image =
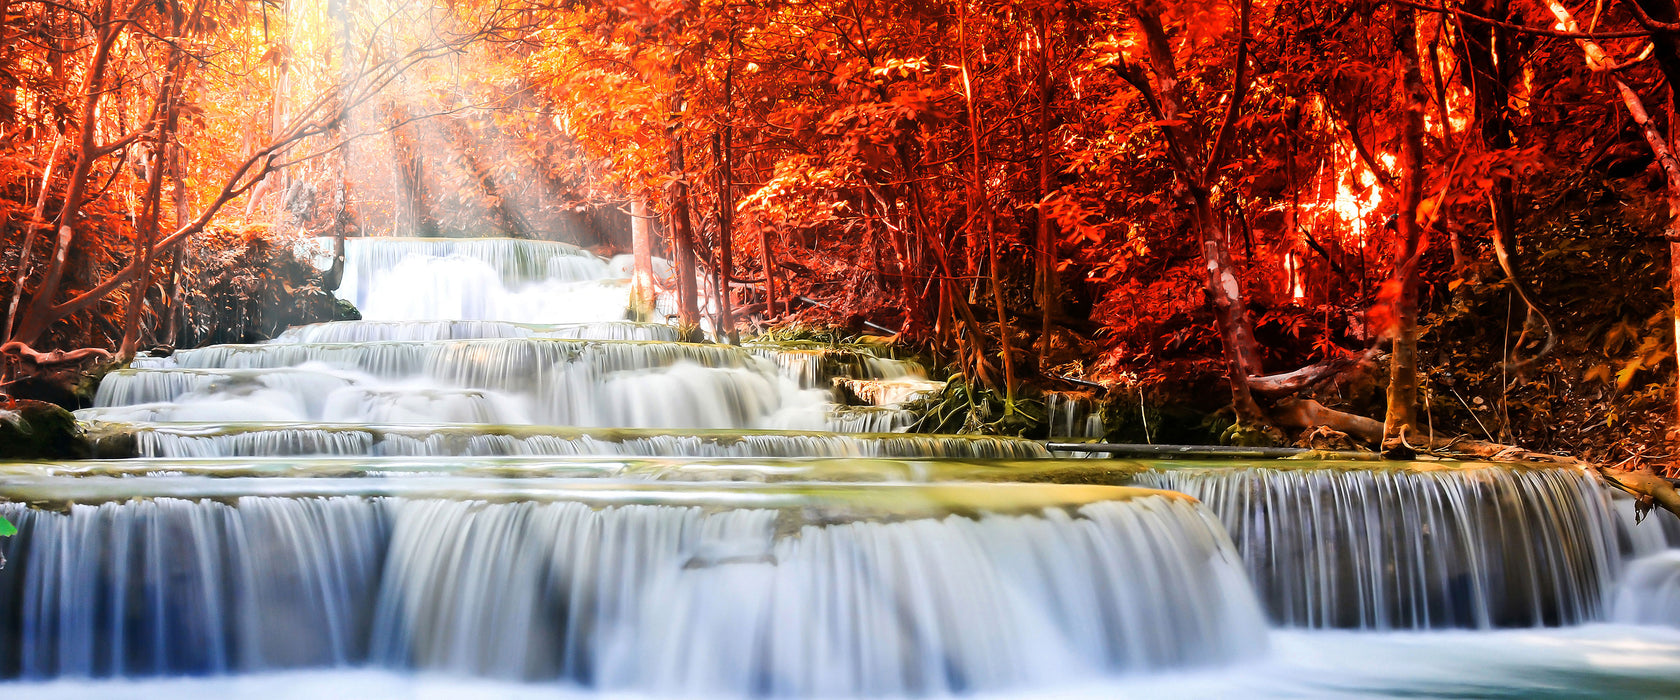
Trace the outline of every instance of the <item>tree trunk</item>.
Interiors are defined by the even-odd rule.
[[[15,325],[17,314],[27,277],[36,237],[38,231],[51,225],[45,219],[45,206],[50,193],[53,171],[64,140],[64,135],[60,134],[55,143],[44,169],[38,194],[32,217],[26,226],[15,277],[13,293],[8,306],[4,335],[0,335],[0,338],[10,338]]]
[[[960,5],[959,25],[962,54],[961,70],[969,131],[972,163],[968,197],[970,234],[967,239],[972,247],[975,240],[972,230],[978,221],[984,227],[989,279],[1000,340],[1000,353],[1004,376],[1005,416],[1013,412],[1015,387],[1011,341],[1011,330],[1002,289],[994,211],[985,190],[981,143],[982,134],[980,108],[976,103],[969,65],[970,46],[966,30],[967,4],[965,0]],[[984,367],[984,361],[976,361],[977,366]],[[978,330],[977,324],[971,324],[971,330]],[[978,347],[980,338],[975,339]]]
[[[679,324],[686,327],[698,326],[699,321],[697,279],[692,227],[689,204],[689,187],[685,170],[684,151],[679,121],[684,105],[682,95],[673,95],[671,114],[667,127],[670,149],[671,180],[667,210],[669,214],[679,306]]]
[[[1251,3],[1246,0],[1239,7],[1239,41],[1232,65],[1233,81],[1225,103],[1225,115],[1204,160],[1197,160],[1198,144],[1206,141],[1189,127],[1179,111],[1181,96],[1171,43],[1159,18],[1145,8],[1137,13],[1138,26],[1144,33],[1153,70],[1122,62],[1112,68],[1143,94],[1154,112],[1177,177],[1177,195],[1192,212],[1192,223],[1201,239],[1209,299],[1223,343],[1237,424],[1258,427],[1270,424],[1256,402],[1249,385],[1249,376],[1262,371],[1252,325],[1230,255],[1228,235],[1210,197],[1234,134],[1249,81],[1247,65]]]
[[[1269,423],[1255,400],[1249,382],[1249,377],[1262,372],[1255,336],[1230,253],[1228,235],[1204,192],[1194,192],[1195,223],[1201,236],[1209,298],[1222,339],[1227,366],[1227,377],[1233,398],[1233,406],[1239,425],[1263,426]]]
[[[1384,446],[1403,446],[1414,426],[1417,401],[1417,323],[1418,287],[1417,270],[1424,242],[1418,216],[1424,182],[1423,137],[1423,112],[1428,102],[1424,91],[1416,35],[1415,11],[1409,7],[1396,5],[1397,33],[1405,106],[1402,112],[1401,174],[1399,191],[1398,236],[1393,277],[1384,290],[1392,307],[1395,326],[1384,428]]]
[[[718,334],[731,344],[739,345],[739,338],[733,316],[731,284],[733,279],[733,216],[735,203],[733,195],[732,138],[733,124],[725,126],[723,132],[714,143],[720,149],[716,158],[719,167],[718,205],[719,254],[717,272]]]
[[[406,221],[409,235],[424,237],[437,237],[441,234],[439,222],[431,208],[424,176],[424,156],[414,133],[415,125],[408,122],[409,116],[404,108],[392,101],[387,101],[384,105],[387,123],[390,129],[394,152],[393,164],[396,170],[398,190],[398,216]]]
[[[185,313],[181,292],[180,280],[183,261],[188,253],[187,246],[184,242],[171,251],[171,271],[165,294],[168,306],[168,318],[163,342],[172,348],[178,346],[180,325]],[[185,227],[188,222],[188,213],[186,185],[186,160],[189,153],[175,145],[170,167],[175,184],[173,194],[176,230]]]
[[[134,282],[124,320],[123,333],[117,356],[124,363],[134,357],[143,331],[143,311],[152,281],[154,246],[159,233],[159,219],[162,213],[162,189],[165,173],[171,169],[168,155],[178,117],[176,85],[183,78],[181,49],[175,48],[170,51],[166,74],[161,82],[152,115],[157,119],[150,166],[147,171],[147,186],[141,209],[141,220],[136,239],[141,269]],[[172,28],[174,36],[182,35],[181,17],[177,13]]]
[[[348,173],[355,161],[353,141],[344,140],[339,151],[339,168],[333,227],[333,256],[331,265],[323,280],[324,291],[336,292],[342,283],[345,260],[346,238],[352,228],[359,228],[358,218],[352,206]],[[349,0],[328,0],[328,15],[337,19],[338,69],[340,83],[347,85],[354,81],[352,28]],[[337,128],[340,134],[354,132],[353,116],[349,107],[340,110]]]
[[[636,321],[651,321],[655,312],[657,289],[652,271],[652,226],[647,204],[643,197],[637,196],[631,201],[631,214],[633,269],[631,285],[631,313]]]
[[[18,82],[15,71],[9,70],[0,70],[0,125],[13,126],[17,124],[17,98]],[[8,33],[11,0],[0,0],[0,34]]]
[[[136,254],[140,261],[141,270],[132,283],[127,308],[124,315],[123,332],[117,355],[119,361],[125,362],[133,358],[138,349],[143,322],[143,312],[146,298],[151,282],[151,275],[161,202],[161,185],[163,178],[163,171],[166,166],[162,143],[167,139],[166,135],[159,138],[158,148],[152,157],[154,162],[149,169],[145,199],[142,204],[140,230],[136,231]]]
[[[95,121],[98,116],[98,105],[105,92],[104,77],[112,45],[120,33],[119,25],[112,21],[112,0],[103,0],[93,18],[97,47],[87,74],[76,163],[70,174],[67,193],[60,213],[57,237],[45,279],[9,340],[32,346],[57,318],[51,312],[61,284],[70,248],[75,236],[75,227],[87,188],[93,161],[103,155],[95,146]]]
[[[1040,149],[1038,167],[1039,201],[1040,207],[1036,212],[1037,234],[1038,289],[1041,318],[1041,334],[1039,360],[1039,368],[1042,373],[1048,369],[1054,329],[1052,318],[1059,312],[1059,293],[1056,272],[1056,245],[1049,219],[1044,208],[1050,193],[1050,161],[1052,152],[1050,107],[1052,94],[1050,76],[1051,50],[1048,29],[1048,9],[1040,8],[1038,14],[1038,35],[1041,42],[1038,80]]]
[[[778,306],[778,293],[776,279],[776,266],[775,255],[772,247],[769,229],[760,222],[754,222],[757,229],[762,261],[762,269],[765,281],[766,317],[773,318],[779,316],[781,312],[785,310],[785,306]]]

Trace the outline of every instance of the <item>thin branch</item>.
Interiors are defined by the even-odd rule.
[[[1651,31],[1586,32],[1554,30],[1506,22],[1481,16],[1456,7],[1448,7],[1409,0],[1383,0],[1388,3],[1441,14],[1450,13],[1470,21],[1502,28],[1515,32],[1539,36],[1572,39],[1605,39],[1647,37],[1652,35]]]
[[[1228,97],[1227,111],[1208,156],[1200,184],[1204,189],[1210,187],[1220,166],[1223,155],[1235,130],[1235,123],[1239,117],[1242,103],[1246,95],[1247,81],[1247,57],[1250,34],[1249,29],[1252,0],[1243,0],[1240,9],[1240,35],[1234,65],[1234,81]]]

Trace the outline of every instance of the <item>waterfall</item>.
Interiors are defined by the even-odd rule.
[[[545,322],[621,320],[628,301],[628,289],[607,263],[574,246],[556,242],[500,239],[429,239],[361,238],[346,240],[346,265],[338,294],[356,305],[365,319],[383,321],[442,319]]]
[[[1067,392],[1048,392],[1045,397],[1047,416],[1048,434],[1051,439],[1102,439],[1106,432],[1099,405],[1087,395]]]
[[[96,451],[107,456],[169,458],[253,457],[266,455],[469,456],[522,455],[607,455],[723,457],[927,457],[986,459],[1029,459],[1049,456],[1040,443],[1008,437],[898,434],[847,434],[729,431],[577,430],[545,426],[486,428],[444,425],[409,426],[397,425],[289,424],[235,425],[144,424],[102,426],[93,433]]]
[[[318,344],[225,345],[175,353],[170,363],[111,372],[100,385],[94,408],[80,414],[86,419],[120,421],[203,421],[207,420],[533,424],[622,427],[727,428],[772,427],[794,429],[824,427],[824,393],[803,390],[783,380],[763,361],[735,347],[660,342],[590,341],[544,338],[502,338],[498,339]]]
[[[114,676],[246,671],[304,666],[343,665],[365,658],[367,640],[354,632],[368,623],[386,541],[385,522],[356,498],[301,499],[241,498],[233,505],[164,499],[72,506],[64,513],[28,509],[15,504],[0,505],[0,512],[28,535],[7,542],[8,567],[0,572],[0,599],[6,603],[0,622],[0,667],[9,677]]]
[[[843,407],[830,410],[822,417],[824,428],[833,432],[885,433],[902,432],[908,430],[918,417],[913,412],[893,406],[867,406],[865,407]]]
[[[915,418],[897,404],[934,386],[917,363],[875,356],[869,347],[799,343],[738,347],[677,342],[683,335],[672,325],[623,322],[626,288],[614,266],[572,246],[538,241],[426,239],[360,239],[347,247],[345,294],[362,306],[368,319],[295,327],[269,343],[183,349],[166,356],[143,356],[103,379],[92,407],[77,414],[84,420],[118,423],[224,422],[527,425],[634,428],[902,432]],[[907,388],[888,392],[872,412],[838,405],[835,380],[900,382]],[[293,434],[284,450],[302,450],[307,439]],[[321,445],[336,454],[347,446]]]
[[[1286,625],[1388,629],[1456,627],[1476,628],[1576,624],[1600,618],[1607,589],[1618,565],[1615,529],[1606,499],[1590,476],[1575,469],[1503,467],[1494,465],[1390,467],[1350,464],[1300,468],[1173,468],[1140,473],[1134,483],[1185,492],[1205,502],[1224,522],[1273,621]]]
[[[1635,525],[1631,499],[1608,496],[1580,470],[1462,463],[1198,462],[1055,459],[1040,442],[1004,437],[911,434],[914,400],[943,389],[921,366],[873,343],[776,342],[737,347],[691,343],[675,326],[625,321],[627,266],[560,243],[499,240],[362,239],[349,242],[343,291],[369,319],[295,327],[267,344],[214,346],[140,358],[103,379],[93,408],[78,412],[103,460],[0,464],[0,511],[20,532],[0,542],[0,677],[24,680],[0,691],[47,694],[223,695],[309,687],[331,696],[451,679],[436,695],[529,693],[835,697],[1113,695],[1421,696],[1611,688],[1664,695],[1664,669],[1680,658],[1680,630],[1582,622],[1680,624],[1680,521],[1661,513]],[[1103,423],[1088,398],[1053,393],[1047,400],[1051,436],[1100,436]],[[1523,650],[1524,662],[1486,671],[1504,648]],[[1457,670],[1450,683],[1417,680],[1447,663]]]
[[[676,327],[660,324],[619,321],[567,324],[522,324],[488,321],[364,321],[360,322],[331,322],[292,327],[270,342],[316,344],[359,343],[397,341],[461,340],[528,337],[609,340],[665,341],[675,342],[682,339]]]
[[[878,357],[871,353],[855,347],[794,342],[777,344],[755,344],[746,346],[747,351],[773,362],[781,374],[802,387],[827,387],[837,378],[847,378],[871,380],[926,380],[926,370],[914,361]]]
[[[8,541],[0,588],[9,604],[0,645],[0,667],[22,677],[134,675],[263,670],[305,665],[373,664],[524,679],[563,679],[602,688],[771,695],[920,694],[1019,687],[1077,675],[1214,664],[1252,656],[1264,646],[1263,620],[1218,522],[1184,498],[1115,489],[1034,486],[1018,511],[967,516],[936,513],[1011,500],[994,492],[865,492],[807,487],[766,498],[712,494],[704,485],[664,505],[604,504],[588,500],[493,502],[422,497],[234,497],[251,480],[219,479],[184,488],[167,478],[146,478],[163,494],[223,494],[210,501],[161,496],[48,511],[6,504],[0,510],[31,536]],[[65,494],[97,501],[96,478]],[[391,489],[425,480],[392,479]]]
[[[1680,627],[1680,549],[1670,549],[1635,560],[1630,565],[1614,601],[1611,619],[1624,624],[1657,624]]]

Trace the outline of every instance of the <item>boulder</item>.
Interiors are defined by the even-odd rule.
[[[37,400],[0,397],[0,460],[53,460],[86,458],[92,455],[92,448],[72,414],[61,406]]]

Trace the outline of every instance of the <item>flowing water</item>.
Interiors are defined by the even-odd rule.
[[[1578,471],[1467,463],[1189,462],[1058,458],[1027,439],[909,434],[911,401],[942,389],[920,366],[870,347],[800,343],[731,346],[689,342],[671,325],[625,322],[626,266],[565,245],[530,241],[371,239],[351,241],[342,293],[367,319],[294,328],[270,343],[208,347],[141,359],[103,381],[94,408],[82,411],[100,460],[0,464],[0,512],[19,527],[0,547],[0,693],[57,697],[735,697],[1194,697],[1279,696],[1676,697],[1680,689],[1680,521],[1661,513],[1636,524],[1632,506]],[[1053,396],[1048,405],[1056,438],[1100,437],[1102,420],[1082,396]]]

